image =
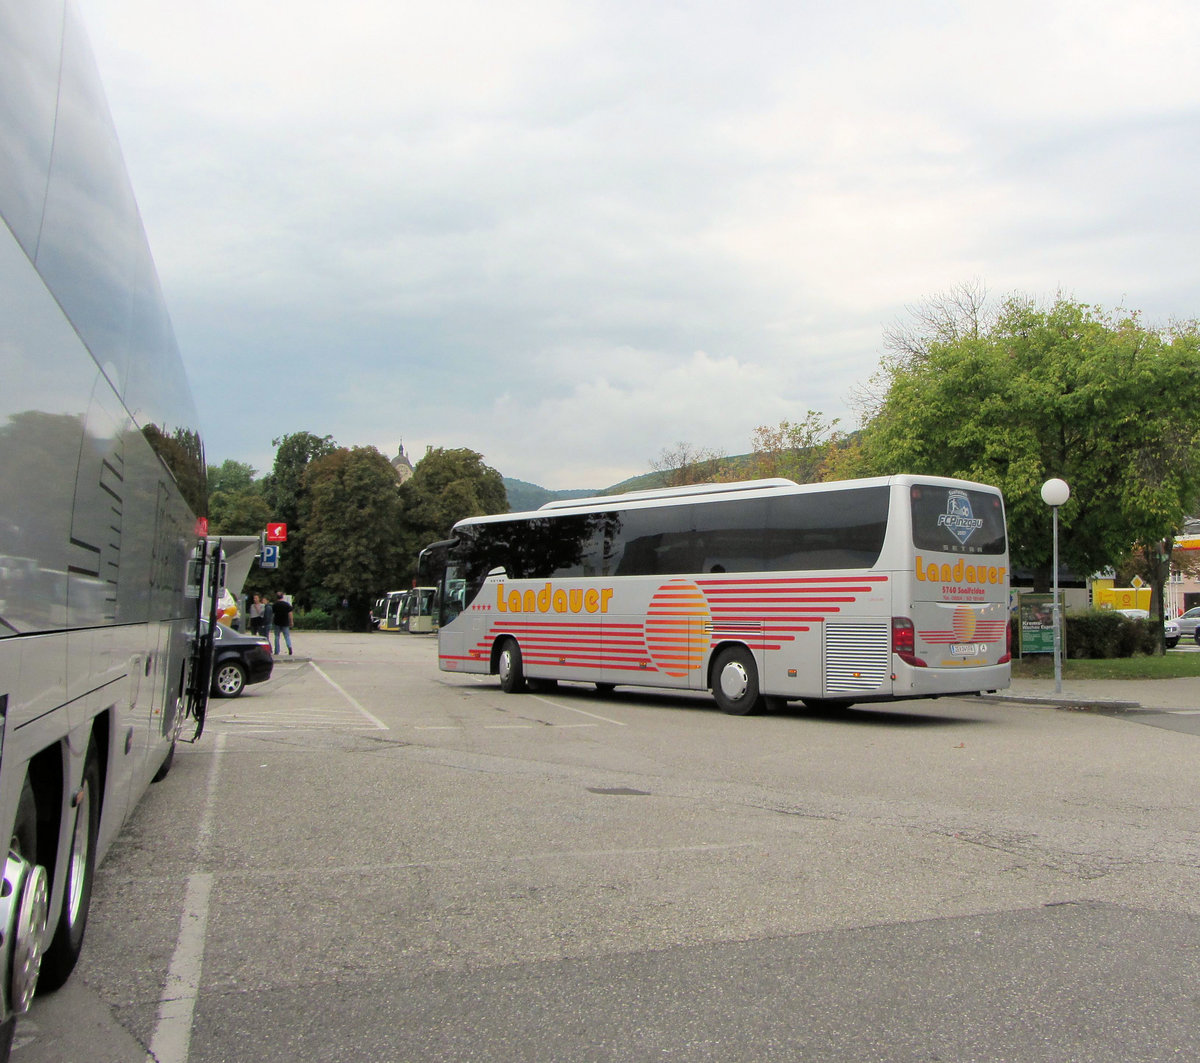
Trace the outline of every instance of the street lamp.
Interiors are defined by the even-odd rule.
[[[1062,690],[1061,674],[1062,644],[1058,577],[1059,573],[1058,550],[1058,523],[1057,518],[1058,508],[1068,500],[1070,493],[1069,485],[1062,479],[1053,478],[1046,481],[1041,488],[1041,498],[1052,510],[1053,542],[1053,607],[1052,612],[1054,628],[1053,642],[1054,646],[1055,694],[1060,694]]]

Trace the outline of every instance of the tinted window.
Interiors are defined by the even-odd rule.
[[[994,493],[932,485],[915,485],[910,489],[914,544],[917,548],[941,552],[999,554],[1007,550],[1002,499]]]
[[[662,575],[695,572],[699,563],[697,546],[693,532],[695,506],[675,506],[629,510],[613,515],[617,517],[611,528],[607,551],[609,570],[614,575]]]
[[[877,563],[886,534],[889,506],[889,489],[881,486],[801,495],[782,496],[770,499],[770,512],[765,543],[765,569],[770,571],[854,568],[869,568]]]
[[[877,562],[886,533],[889,497],[886,486],[827,492],[634,509],[582,515],[546,515],[518,521],[493,522],[459,528],[459,544],[453,549],[454,577],[465,581],[468,601],[475,596],[490,570],[502,566],[510,578],[531,579],[636,575],[665,576],[697,573],[869,568]]]

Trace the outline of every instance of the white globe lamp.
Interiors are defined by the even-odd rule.
[[[1044,503],[1052,508],[1053,545],[1053,604],[1052,613],[1054,628],[1053,638],[1054,648],[1055,694],[1061,693],[1062,687],[1061,680],[1062,638],[1061,615],[1058,581],[1059,566],[1058,557],[1058,523],[1057,518],[1058,508],[1067,502],[1070,496],[1069,484],[1059,478],[1050,478],[1042,485],[1041,496]]]

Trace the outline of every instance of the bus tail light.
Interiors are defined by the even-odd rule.
[[[1011,617],[1006,623],[1005,631],[1006,633],[1006,651],[1003,656],[999,659],[998,664],[1010,663],[1012,658],[1013,627]]]
[[[915,655],[915,630],[912,620],[906,617],[892,617],[892,644],[893,652],[907,664],[914,667],[927,667],[926,662]]]

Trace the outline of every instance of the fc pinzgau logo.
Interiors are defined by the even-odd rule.
[[[974,516],[970,500],[966,493],[959,489],[951,489],[948,494],[946,513],[938,516],[938,527],[944,527],[959,541],[960,545],[965,545],[968,539],[983,526],[983,520]]]

